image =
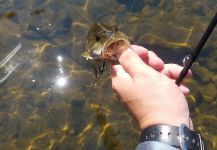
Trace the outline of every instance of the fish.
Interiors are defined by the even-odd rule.
[[[102,23],[95,23],[90,26],[87,36],[86,47],[86,48],[81,54],[81,56],[85,58],[88,62],[93,67],[95,76],[98,77],[104,72],[105,66],[108,63],[116,62],[118,61],[115,55],[117,54],[117,50],[121,48],[126,48],[130,47],[130,43],[126,34],[120,31],[116,25],[109,25]]]

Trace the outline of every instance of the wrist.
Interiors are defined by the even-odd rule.
[[[139,125],[141,130],[143,130],[148,127],[151,126],[159,124],[162,124],[174,126],[180,126],[181,124],[185,124],[189,129],[193,130],[193,124],[190,118],[191,117],[185,117],[169,116],[171,117],[167,116],[159,115],[161,116],[156,116],[151,118],[151,119],[144,118],[144,119],[139,120]]]

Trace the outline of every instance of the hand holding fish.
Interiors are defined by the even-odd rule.
[[[189,93],[188,87],[182,86],[178,86],[174,83],[179,74],[183,67],[173,64],[165,64],[157,55],[150,51],[149,51],[142,47],[138,46],[132,46],[132,48],[124,49],[119,49],[116,55],[120,63],[119,65],[112,65],[112,85],[114,90],[119,94],[121,98],[121,102],[125,104],[131,113],[139,123],[141,130],[149,126],[156,124],[165,124],[178,126],[183,123],[187,125],[189,128],[193,128],[191,122],[189,118],[189,110],[185,95]],[[191,72],[188,72],[187,78],[191,76]]]

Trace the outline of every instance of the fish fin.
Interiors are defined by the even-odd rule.
[[[80,54],[80,55],[85,58],[88,59],[93,59],[87,51],[85,51]]]

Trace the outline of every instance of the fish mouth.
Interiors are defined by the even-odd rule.
[[[106,43],[105,48],[102,54],[102,58],[107,60],[116,58],[115,56],[119,50],[122,50],[130,47],[130,45],[129,41],[125,38],[120,37],[120,38],[111,39],[110,41]]]

